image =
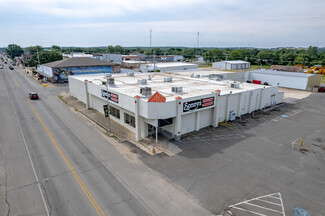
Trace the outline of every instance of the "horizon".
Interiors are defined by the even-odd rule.
[[[314,13],[315,8],[324,8],[325,2],[321,0],[288,0],[284,1],[278,0],[271,1],[247,0],[242,1],[238,0],[225,1],[217,0],[167,0],[163,1],[153,0],[144,0],[136,5],[130,0],[119,1],[113,0],[96,0],[91,2],[84,0],[71,0],[67,2],[62,0],[0,0],[2,11],[0,15],[0,23],[3,29],[0,42],[0,48],[13,43],[25,47],[39,45],[46,47],[55,44],[64,47],[68,46],[79,47],[97,47],[103,44],[118,44],[124,47],[134,46],[149,47],[150,41],[150,33],[152,29],[152,47],[170,46],[175,47],[197,47],[197,35],[199,31],[199,47],[256,47],[261,48],[288,47],[307,47],[311,46],[324,47],[323,35],[325,35],[325,13]]]

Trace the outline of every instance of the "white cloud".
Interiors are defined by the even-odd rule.
[[[17,0],[0,0],[0,4],[14,7],[16,6],[23,7],[27,10],[32,10],[41,13],[64,17],[99,17],[106,16],[108,17],[116,15],[126,14],[127,12],[148,11],[153,11],[167,10],[173,8],[180,7],[189,6],[193,4],[203,4],[213,1],[211,0],[142,0],[138,1],[128,0],[91,0],[93,1],[85,0]]]

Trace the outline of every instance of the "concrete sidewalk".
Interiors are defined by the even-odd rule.
[[[65,102],[68,106],[72,107],[75,111],[80,113],[87,118],[90,122],[99,126],[103,130],[110,136],[116,138],[121,142],[125,142],[126,141],[131,143],[135,145],[139,148],[151,155],[160,154],[166,150],[167,154],[169,153],[167,149],[164,149],[162,144],[154,145],[154,141],[149,138],[144,139],[140,142],[137,142],[135,138],[135,134],[131,131],[125,127],[124,127],[113,120],[110,121],[111,125],[111,130],[112,131],[108,132],[108,127],[109,125],[108,120],[103,114],[98,111],[94,109],[86,109],[86,105],[82,102],[72,96],[69,93],[63,92],[58,95],[61,100]]]

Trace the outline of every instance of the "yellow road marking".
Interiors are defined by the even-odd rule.
[[[26,100],[33,111],[42,125],[45,130],[53,143],[59,152],[61,156],[66,163],[70,170],[73,174],[76,179],[83,190],[92,204],[93,205],[100,216],[105,216],[105,215],[100,207],[87,188],[84,183],[81,179],[68,159],[57,142],[56,141],[43,121],[33,106],[27,98]]]
[[[19,89],[20,87],[20,86],[16,80],[13,76],[11,72],[9,72],[10,75],[15,84]]]

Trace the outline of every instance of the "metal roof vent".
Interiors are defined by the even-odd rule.
[[[195,78],[199,78],[201,76],[199,74],[195,74],[194,77]]]
[[[152,92],[152,91],[151,87],[141,87],[140,90],[140,94],[142,94],[144,96],[151,96]]]
[[[140,84],[144,84],[142,85],[147,84],[147,80],[145,79],[138,79],[138,83]]]
[[[180,87],[172,87],[172,92],[179,93],[181,93],[183,90],[183,88],[179,86]]]
[[[107,83],[110,85],[114,85],[115,83],[114,79],[115,78],[111,77],[107,79]]]
[[[134,76],[134,72],[129,72],[128,71],[127,76]]]
[[[239,89],[240,88],[240,84],[236,82],[232,82],[234,83],[231,83],[231,88]]]
[[[172,82],[172,77],[165,77],[164,80],[164,82]]]

